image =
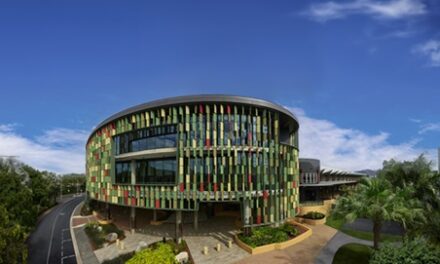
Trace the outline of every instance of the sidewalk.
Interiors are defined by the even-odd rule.
[[[97,221],[97,218],[93,216],[84,216],[86,217],[80,215],[80,209],[83,203],[80,203],[75,209],[72,216],[71,223],[71,229],[73,230],[72,234],[72,242],[76,244],[79,256],[77,256],[78,264],[84,263],[85,264],[98,264],[100,263],[97,258],[93,251],[86,233],[85,234],[84,225],[89,222]]]

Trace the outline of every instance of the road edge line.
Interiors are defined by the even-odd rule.
[[[82,206],[84,202],[85,201],[82,201],[75,207],[71,214],[70,219],[70,226],[69,226],[73,245],[76,258],[77,264],[82,264],[82,258],[81,258],[77,243],[75,234],[73,230],[73,215],[75,212],[78,206]]]

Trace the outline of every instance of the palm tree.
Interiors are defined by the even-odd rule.
[[[394,191],[394,211],[390,214],[393,221],[400,223],[403,228],[404,232],[402,235],[403,241],[407,234],[409,229],[414,230],[423,226],[426,222],[425,211],[423,208],[422,203],[417,199],[413,199],[415,191],[413,187],[400,188],[398,186]]]
[[[344,196],[340,197],[333,212],[336,216],[344,217],[347,222],[352,222],[358,218],[365,218],[370,219],[373,223],[373,234],[374,248],[378,250],[381,230],[384,221],[393,220],[398,220],[405,223],[405,227],[408,222],[412,223],[415,216],[410,215],[411,205],[403,201],[403,193],[398,195],[392,190],[392,187],[389,182],[383,179],[375,178],[373,179],[362,179],[353,191]]]

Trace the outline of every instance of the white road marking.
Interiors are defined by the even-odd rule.
[[[65,239],[67,240],[63,240],[62,243],[72,241],[72,239]]]
[[[63,264],[65,259],[75,257],[74,253],[73,255],[66,256],[61,258],[61,264]]]
[[[46,263],[49,264],[49,260],[52,246],[53,236],[56,223],[58,219],[59,215],[64,215],[64,213],[61,213],[56,215],[55,220],[52,226],[50,238],[49,247],[47,256]],[[61,212],[65,207],[66,205],[75,200],[76,199],[73,199],[63,204],[62,208],[61,206]]]

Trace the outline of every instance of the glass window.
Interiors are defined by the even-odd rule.
[[[142,160],[136,161],[139,171],[137,171],[138,175],[137,180],[137,184],[174,184],[176,179],[177,163],[175,158],[169,158],[167,159],[158,159]]]
[[[127,184],[131,183],[131,167],[130,162],[118,162],[116,163],[115,182],[118,183],[123,184]]]
[[[176,125],[166,125],[166,126],[147,128],[140,129],[115,136],[114,139],[115,154],[117,155],[132,152],[153,149],[159,148],[163,148],[176,147],[177,143],[177,129]]]

